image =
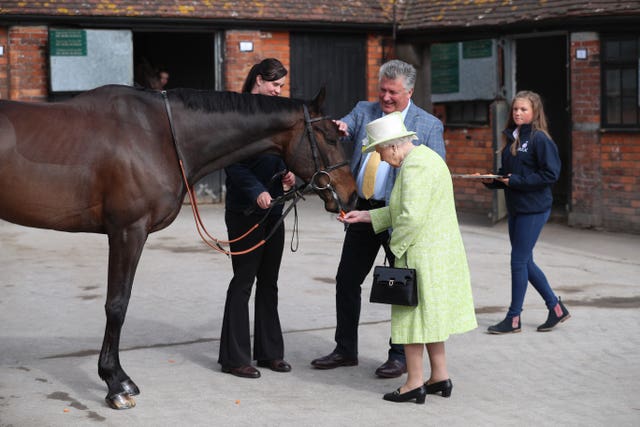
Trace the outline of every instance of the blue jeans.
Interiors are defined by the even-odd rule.
[[[512,248],[511,255],[512,298],[507,317],[512,317],[520,315],[522,308],[528,283],[529,281],[543,298],[549,311],[558,304],[558,299],[551,288],[544,273],[533,261],[533,249],[543,227],[550,215],[550,210],[541,213],[533,214],[521,214],[509,215],[508,222],[509,235]]]

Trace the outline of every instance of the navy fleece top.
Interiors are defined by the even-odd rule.
[[[272,154],[263,154],[238,162],[225,168],[226,178],[226,210],[245,215],[249,209],[252,213],[263,215],[267,211],[258,207],[256,202],[258,195],[265,191],[269,192],[274,199],[283,195],[283,189],[281,175],[272,180],[277,173],[287,169],[282,157]],[[270,215],[281,216],[283,209],[283,204],[278,204],[270,211]]]
[[[532,133],[531,125],[521,125],[519,130],[520,146],[515,157],[511,153],[511,146],[515,141],[513,134],[514,129],[504,129],[508,142],[502,153],[502,167],[498,170],[499,175],[510,175],[509,187],[497,181],[486,186],[490,188],[504,188],[506,203],[509,214],[541,213],[551,208],[553,200],[552,186],[559,178],[561,164],[556,144],[544,133],[539,131]]]

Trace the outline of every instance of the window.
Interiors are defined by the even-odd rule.
[[[601,57],[602,71],[602,119],[603,127],[615,127],[619,128],[640,126],[640,114],[638,81],[640,77],[638,69],[640,58],[640,36],[603,36]]]
[[[489,121],[489,101],[467,101],[465,102],[453,102],[445,103],[446,113],[446,125],[478,126],[487,125]]]
[[[49,37],[50,88],[52,92],[79,92],[93,89],[101,85],[112,84],[133,85],[133,62],[132,55],[133,51],[132,32],[128,30],[104,30],[68,28],[49,28]]]

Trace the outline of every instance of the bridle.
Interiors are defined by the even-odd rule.
[[[330,172],[339,168],[349,165],[348,160],[322,168],[319,160],[320,156],[324,165],[329,163],[324,153],[319,150],[312,123],[331,119],[327,116],[311,118],[307,106],[303,104],[305,131],[300,138],[304,138],[306,133],[310,144],[315,171],[310,180],[299,187],[295,187],[283,195],[273,200],[268,210],[262,219],[242,235],[234,239],[225,241],[213,237],[206,229],[200,216],[195,195],[192,188],[189,184],[184,167],[183,157],[178,144],[175,129],[171,108],[166,90],[160,92],[163,98],[173,141],[181,172],[190,202],[197,230],[204,243],[216,251],[229,255],[240,255],[248,253],[265,244],[273,235],[287,215],[300,199],[304,199],[303,194],[308,188],[318,191],[330,191],[339,208],[343,210],[342,204],[331,182]],[[221,244],[228,244],[236,242],[244,238],[257,228],[267,217],[270,211],[275,205],[285,202],[292,199],[291,205],[283,213],[267,236],[252,247],[242,251],[232,252],[223,248]],[[321,185],[320,180],[322,176],[326,176],[328,180],[326,185]],[[297,234],[297,207],[295,217],[294,234]]]
[[[308,183],[307,186],[318,192],[327,190],[331,192],[332,197],[337,204],[340,210],[345,210],[336,192],[331,180],[330,172],[350,164],[347,160],[339,163],[322,168],[319,157],[322,157],[322,164],[326,166],[329,162],[325,154],[319,150],[318,143],[315,137],[315,133],[312,124],[313,123],[325,120],[330,120],[330,116],[322,116],[311,118],[307,106],[303,104],[306,134],[311,147],[312,159],[313,157],[315,171]],[[320,184],[324,176],[327,182],[325,185]],[[305,138],[303,133],[302,138]]]

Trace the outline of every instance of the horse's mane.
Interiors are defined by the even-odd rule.
[[[240,93],[225,91],[213,91],[182,88],[174,89],[168,91],[170,98],[177,99],[181,101],[187,108],[195,110],[202,110],[208,112],[236,112],[248,114],[263,113],[271,113],[290,112],[295,110],[299,110],[303,103],[303,101],[295,99],[273,96],[254,95],[245,93]]]

